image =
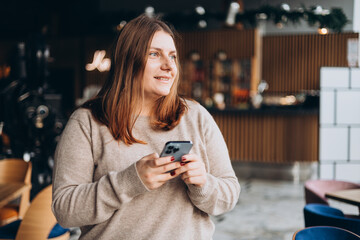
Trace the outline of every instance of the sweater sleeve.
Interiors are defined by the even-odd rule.
[[[206,153],[209,164],[206,184],[202,187],[198,187],[194,185],[188,185],[188,194],[193,204],[201,210],[211,215],[220,215],[233,209],[238,201],[240,192],[240,185],[238,180],[232,167],[227,147],[221,132],[213,118],[207,111],[207,110],[201,107],[202,117],[200,123],[202,125],[204,137],[204,143],[206,147]]]
[[[121,172],[111,172],[101,177],[98,181],[94,181],[94,172],[96,165],[93,158],[92,139],[91,140],[90,124],[85,124],[71,117],[63,132],[55,153],[55,164],[53,174],[53,195],[52,210],[59,223],[64,227],[78,227],[86,225],[94,225],[106,221],[113,215],[115,211],[135,197],[148,191],[139,178],[134,163]]]

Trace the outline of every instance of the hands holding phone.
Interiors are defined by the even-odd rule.
[[[192,184],[201,187],[206,183],[206,171],[204,162],[202,161],[198,155],[194,154],[187,154],[182,157],[182,162],[180,163],[181,167],[173,171],[176,173],[173,175],[180,175],[182,180],[187,184]]]
[[[183,155],[180,162],[174,160],[176,159],[172,156],[160,157],[157,153],[153,153],[142,158],[136,163],[136,167],[139,175],[144,184],[151,190],[158,188],[169,180],[174,178],[180,175],[181,179],[187,184],[193,184],[197,186],[202,187],[206,182],[206,171],[205,166],[198,155],[194,154],[189,154]]]

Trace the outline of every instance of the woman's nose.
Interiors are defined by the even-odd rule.
[[[173,65],[171,61],[170,57],[163,57],[162,59],[161,68],[165,70],[172,70],[173,66],[171,65]]]

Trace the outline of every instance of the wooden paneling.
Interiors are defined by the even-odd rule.
[[[215,58],[216,54],[219,50],[224,50],[227,54],[228,58],[250,58],[255,55],[255,29],[245,30],[240,31],[236,30],[224,30],[208,31],[186,32],[182,32],[180,35],[181,39],[180,40],[179,50],[180,54],[180,59],[184,59],[189,55],[191,51],[198,51],[202,59],[211,59]]]
[[[298,161],[305,162],[317,161],[318,157],[318,114],[292,114],[288,115],[276,114],[271,114],[221,113],[213,113],[214,118],[222,132],[228,147],[230,156],[232,161],[251,162],[278,163],[289,163]]]
[[[267,36],[263,37],[263,47],[262,78],[269,83],[269,87],[268,92],[274,92],[296,93],[302,90],[319,90],[320,67],[325,66],[348,66],[347,59],[347,39],[352,38],[358,38],[359,33],[343,33],[337,34],[320,35],[316,34]]]

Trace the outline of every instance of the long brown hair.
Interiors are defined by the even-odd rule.
[[[84,103],[82,107],[90,109],[95,119],[107,126],[115,139],[122,141],[128,145],[135,143],[145,143],[145,142],[135,138],[132,133],[133,126],[140,113],[144,94],[143,83],[142,78],[144,71],[151,41],[155,33],[161,30],[169,34],[176,43],[175,32],[164,22],[157,17],[151,18],[144,15],[141,15],[126,24],[120,32],[113,50],[112,65],[109,76],[96,97]],[[178,60],[175,61],[179,71],[168,95],[160,97],[155,103],[150,116],[150,121],[151,125],[154,129],[165,130],[170,130],[177,126],[182,116],[187,109],[185,101],[178,94],[179,77],[180,67]]]

